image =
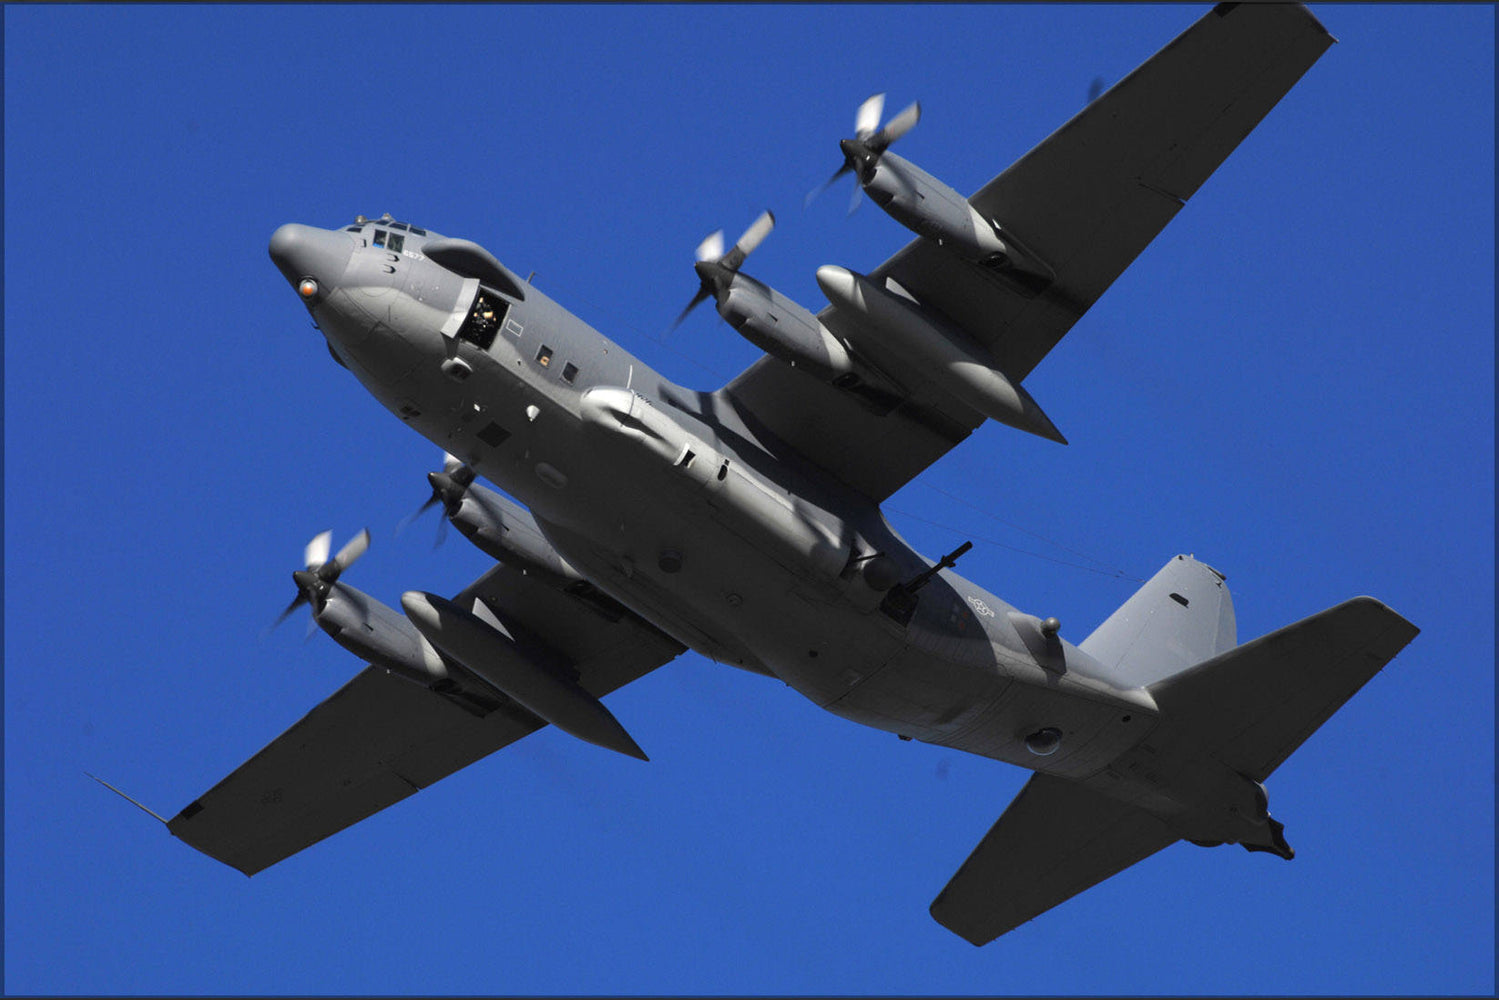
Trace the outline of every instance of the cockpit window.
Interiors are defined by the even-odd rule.
[[[391,221],[388,214],[380,220],[374,220],[376,225],[383,226],[384,230],[376,230],[377,241],[376,246],[386,247],[386,240],[391,237],[390,231],[408,232],[413,235],[425,237],[429,235],[428,230],[403,222]],[[361,215],[357,217],[355,224],[344,228],[349,232],[361,232],[372,222]],[[399,246],[394,248],[400,250]]]
[[[387,249],[397,252],[402,251],[404,242],[404,235],[397,233],[391,233],[388,238]]]

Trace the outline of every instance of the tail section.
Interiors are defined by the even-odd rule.
[[[1236,625],[1232,600],[1221,573],[1187,555],[1177,555],[1080,644],[1080,649],[1115,671],[1114,682],[1121,688],[1146,687],[1235,647]]]
[[[1120,687],[1146,687],[1159,708],[1159,725],[1146,741],[1110,766],[1112,781],[1086,786],[1046,774],[1035,774],[930,906],[934,919],[976,945],[984,944],[1184,836],[1204,845],[1226,841],[1292,858],[1279,822],[1269,815],[1263,781],[1323,723],[1419,633],[1416,626],[1369,596],[1351,600],[1237,647],[1232,603],[1221,574],[1187,556],[1176,556],[1091,635],[1080,647],[1115,671]]]

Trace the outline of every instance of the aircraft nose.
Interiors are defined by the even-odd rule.
[[[269,242],[269,255],[277,267],[295,288],[305,278],[311,278],[325,286],[330,286],[343,275],[354,246],[348,234],[292,223],[283,225],[274,232]]]

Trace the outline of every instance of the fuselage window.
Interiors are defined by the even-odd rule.
[[[483,350],[489,350],[504,319],[508,306],[505,301],[482,290],[477,297],[467,319],[457,335],[459,339],[473,344]]]
[[[574,382],[579,371],[578,367],[574,364],[569,362],[564,365],[562,372],[562,377],[564,381],[570,384]]]
[[[553,354],[552,348],[546,345],[542,345],[536,356],[536,361],[543,367],[549,367]]]

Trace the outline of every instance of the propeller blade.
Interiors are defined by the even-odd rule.
[[[885,93],[878,93],[865,100],[858,109],[856,114],[855,133],[856,137],[862,140],[875,133],[878,128],[883,111],[885,97]]]
[[[853,190],[847,214],[851,216],[860,205],[863,188],[861,184],[856,181]]]
[[[434,506],[441,502],[441,497],[434,491],[433,495],[429,498],[416,510],[401,520],[395,531],[395,536],[399,537],[403,531]]]
[[[304,560],[307,569],[312,570],[327,562],[331,544],[332,532],[328,530],[317,535],[309,542],[304,551]]]
[[[736,243],[719,261],[723,268],[730,272],[737,272],[747,257],[763,240],[774,227],[774,216],[768,209],[756,219]]]
[[[881,152],[908,132],[916,125],[920,117],[919,101],[909,105],[883,127],[878,133],[871,137],[868,143],[871,150]]]
[[[774,214],[767,209],[755,220],[735,244],[734,250],[738,252],[741,261],[756,249],[774,227],[775,223]]]
[[[709,290],[701,286],[696,294],[678,316],[671,326],[668,332],[675,330],[685,319],[690,312],[698,305],[709,297]]]
[[[367,528],[353,538],[342,548],[334,559],[335,564],[340,572],[347,569],[367,551],[370,543],[370,534]]]
[[[434,551],[443,545],[447,536],[448,522],[448,518],[444,516],[439,521],[437,532],[433,547]]]
[[[305,594],[299,591],[298,595],[293,600],[272,623],[268,625],[261,631],[260,636],[262,640],[278,627],[302,605],[309,603],[309,600]]]
[[[1088,103],[1091,103],[1099,97],[1106,88],[1105,80],[1100,77],[1095,77],[1090,84],[1088,92]]]
[[[715,261],[721,259],[724,254],[723,232],[721,229],[712,233],[699,244],[695,251],[695,261],[700,262],[711,260]]]
[[[308,642],[318,630],[318,626],[315,613],[309,615],[307,626],[304,633],[303,642]]]
[[[851,164],[846,161],[834,174],[820,185],[809,192],[804,199],[804,210],[829,187],[845,174],[852,170]]]
[[[451,475],[459,469],[465,467],[465,463],[460,459],[450,453],[444,452],[443,469],[444,472]]]

